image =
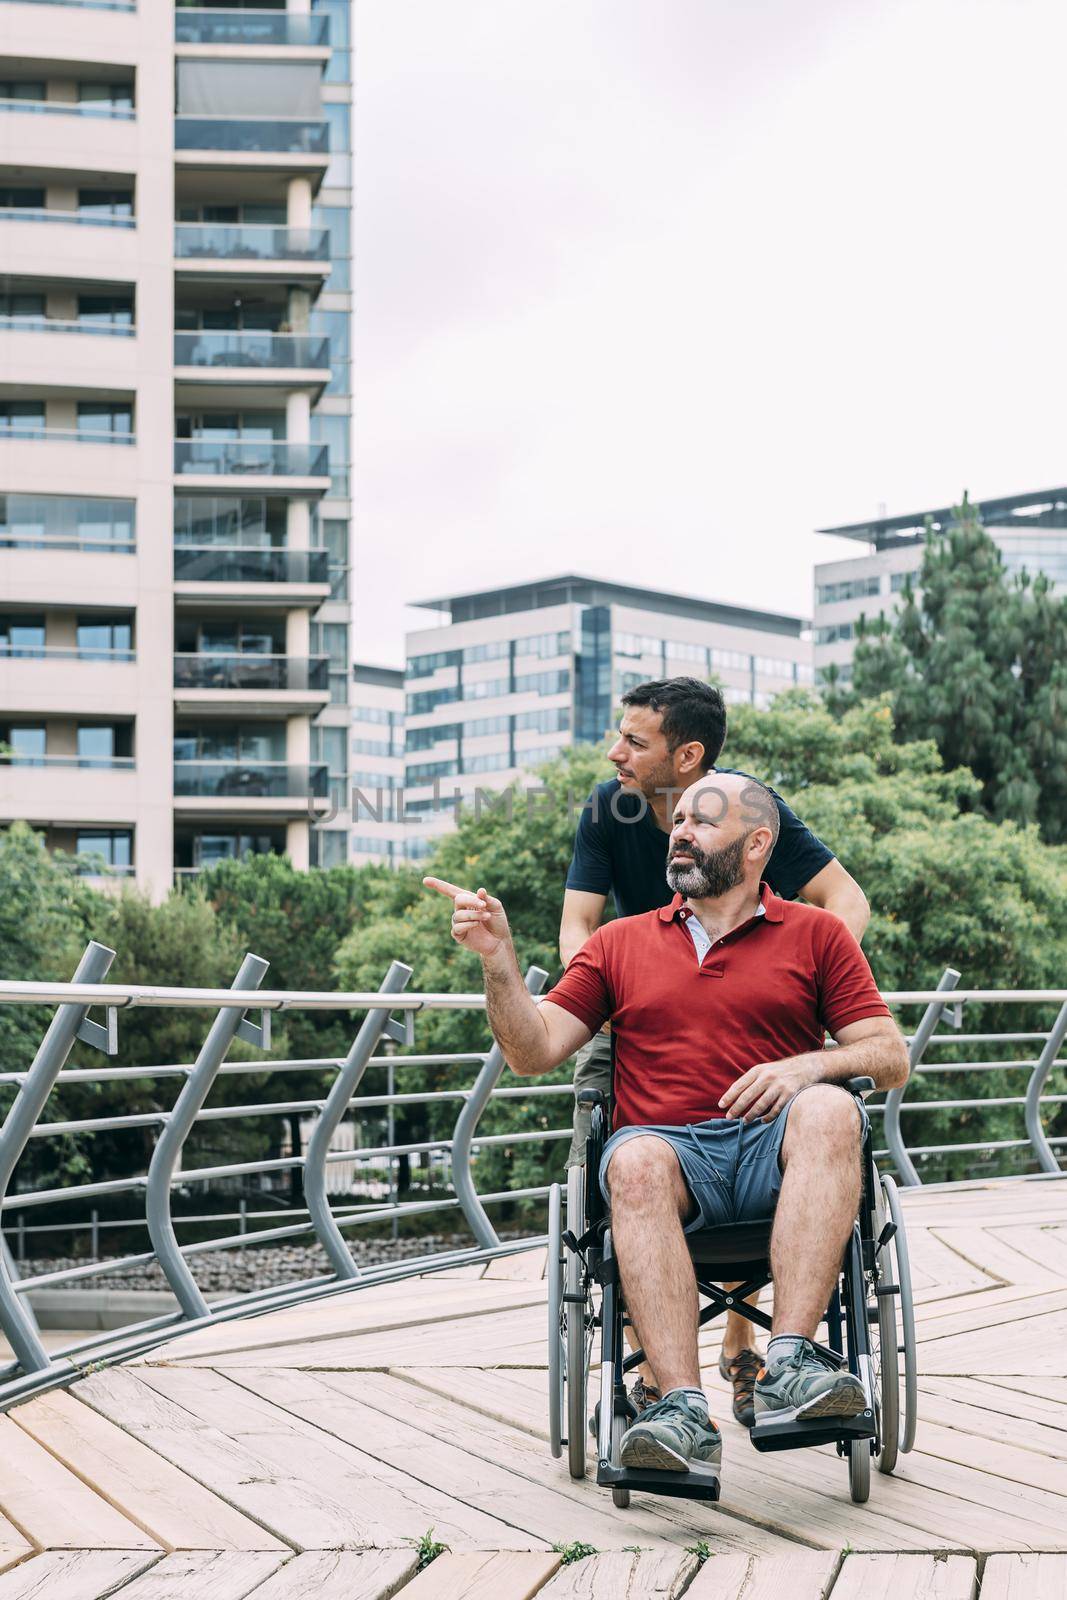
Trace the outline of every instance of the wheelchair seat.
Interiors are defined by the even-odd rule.
[[[721,1266],[732,1269],[721,1276],[733,1280],[752,1276],[766,1267],[770,1257],[770,1241],[773,1219],[742,1222],[701,1229],[685,1237],[694,1265],[710,1270],[708,1275],[714,1276],[710,1269]]]

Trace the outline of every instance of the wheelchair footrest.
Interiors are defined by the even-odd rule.
[[[639,1468],[614,1467],[600,1462],[597,1471],[597,1485],[603,1487],[618,1487],[640,1492],[711,1501],[718,1501],[720,1496],[720,1473],[718,1468],[699,1464],[684,1472],[678,1472]]]
[[[757,1417],[754,1427],[749,1432],[754,1449],[764,1452],[875,1438],[876,1428],[873,1412],[865,1411],[852,1418],[826,1416],[815,1418],[797,1418],[794,1407],[779,1412],[765,1413]]]

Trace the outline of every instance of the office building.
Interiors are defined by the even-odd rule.
[[[728,702],[766,705],[775,692],[812,681],[810,629],[801,618],[571,575],[491,590],[440,597],[418,603],[444,617],[434,625],[407,635],[405,807],[408,857],[417,860],[450,825],[458,797],[502,789],[573,742],[601,744],[611,728],[621,695],[642,681],[684,674],[720,680]]]
[[[814,572],[814,654],[816,682],[824,682],[831,667],[840,683],[850,682],[859,617],[873,619],[883,612],[889,617],[897,610],[905,583],[920,571],[927,522],[936,534],[946,532],[952,525],[954,508],[944,507],[932,511],[817,530],[867,547],[863,555],[816,565]],[[1067,488],[974,503],[987,532],[1000,549],[1008,572],[1045,573],[1057,588],[1067,591]]]
[[[352,808],[353,824],[350,848],[352,863],[359,865],[377,861],[395,864],[405,859],[405,827],[402,815],[405,755],[404,734],[404,670],[356,663],[353,668],[349,782],[356,798]]]
[[[349,0],[251,9],[169,6],[150,0],[4,0],[0,71],[0,733],[0,825],[22,817],[42,831],[49,845],[97,859],[162,898],[176,875],[246,851],[287,850],[301,868],[347,859],[348,812],[329,815],[330,791],[346,793],[349,714],[350,213],[351,183]]]

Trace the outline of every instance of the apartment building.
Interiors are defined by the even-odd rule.
[[[938,534],[952,527],[954,508],[942,507],[931,511],[818,530],[866,547],[862,555],[817,565],[814,570],[814,656],[816,681],[823,684],[831,670],[841,684],[850,681],[859,618],[894,614],[907,581],[921,569],[926,523]],[[999,547],[1008,572],[1044,573],[1058,589],[1067,590],[1067,487],[982,502],[977,508],[987,532]]]
[[[285,849],[302,868],[347,859],[348,815],[330,807],[330,790],[345,796],[349,721],[350,206],[351,180],[349,0],[247,9],[106,0],[4,0],[0,46],[0,735],[0,825],[24,817],[58,847],[163,896],[174,879],[228,855]]]
[[[357,663],[353,667],[349,780],[355,798],[352,807],[353,826],[350,842],[350,858],[357,866],[375,861],[396,864],[405,858],[405,828],[403,816],[405,695],[403,670]]]
[[[641,681],[684,674],[720,680],[728,702],[765,705],[777,691],[812,682],[810,629],[805,619],[571,575],[508,587],[436,598],[418,603],[442,616],[433,626],[407,635],[405,809],[408,858],[419,859],[451,824],[456,805],[480,791],[501,790],[573,742],[600,743],[611,729],[620,696]]]

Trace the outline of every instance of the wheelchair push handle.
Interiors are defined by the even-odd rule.
[[[857,1096],[875,1089],[875,1080],[869,1076],[852,1077],[846,1082],[845,1086],[849,1092]]]
[[[606,1100],[602,1090],[594,1088],[584,1088],[579,1091],[577,1097],[577,1105],[589,1107],[603,1106]]]

